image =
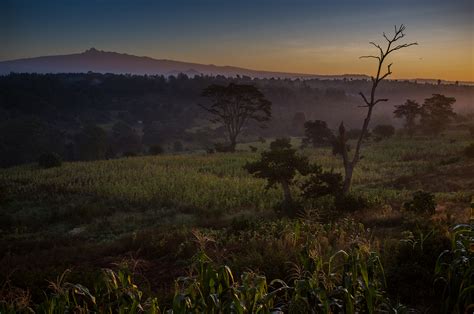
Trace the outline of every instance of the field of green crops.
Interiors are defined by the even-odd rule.
[[[8,169],[0,171],[0,185],[11,193],[29,197],[39,198],[43,201],[60,197],[78,196],[97,197],[121,207],[138,207],[150,209],[171,208],[194,212],[219,212],[228,213],[243,210],[265,210],[271,208],[280,198],[280,193],[277,189],[265,190],[265,184],[263,180],[253,178],[242,169],[245,162],[257,159],[258,153],[243,152],[233,154],[195,154],[137,157],[103,161],[66,163],[61,168],[40,169],[33,165]],[[354,177],[355,189],[384,198],[406,196],[407,191],[394,187],[391,183],[404,176],[412,176],[415,182],[418,175],[426,175],[466,166],[469,161],[462,158],[462,149],[470,142],[467,137],[454,139],[448,136],[440,139],[411,139],[397,138],[369,144],[363,152],[363,158],[356,170]],[[329,149],[307,149],[302,152],[327,169],[342,170],[340,159],[332,155]],[[462,194],[470,192],[467,185],[464,189],[461,181],[458,189],[452,191],[434,188],[433,192],[439,192],[442,198],[463,198]],[[266,147],[262,143],[261,150]]]
[[[289,262],[297,256],[295,243],[292,239],[300,230],[292,224],[287,235],[285,224],[276,217],[273,208],[283,198],[280,188],[266,189],[264,180],[253,178],[242,167],[248,161],[255,160],[269,144],[263,143],[240,144],[238,153],[191,153],[175,155],[145,156],[93,162],[70,162],[56,168],[42,169],[35,164],[0,170],[0,249],[4,253],[0,260],[0,267],[19,286],[45,288],[45,279],[51,280],[66,269],[75,268],[78,281],[94,277],[94,270],[128,259],[143,259],[149,267],[144,270],[148,277],[157,279],[150,289],[169,295],[173,280],[183,273],[188,259],[193,255],[190,251],[192,234],[197,229],[214,235],[216,245],[213,258],[232,264],[238,272],[250,269],[260,269],[270,278],[284,275]],[[376,142],[367,142],[363,148],[363,157],[355,172],[353,190],[369,199],[372,205],[371,210],[348,217],[368,224],[379,233],[366,235],[377,250],[397,245],[408,229],[417,236],[417,224],[400,214],[403,203],[418,189],[434,193],[442,218],[422,218],[427,221],[443,219],[442,231],[450,223],[466,223],[470,201],[474,190],[474,160],[463,155],[463,149],[473,141],[466,132],[453,132],[438,138],[417,137],[412,139],[397,137]],[[299,151],[324,168],[342,172],[341,159],[332,155],[330,149],[306,149]],[[351,238],[342,227],[337,228],[339,242],[324,253],[328,256],[347,246],[341,239]],[[397,278],[398,267],[392,259],[385,262]],[[274,231],[262,226],[262,222],[275,221]],[[40,289],[34,289],[33,299],[43,294]],[[250,152],[247,145],[258,146],[258,152]],[[242,230],[250,234],[234,235],[232,230]],[[299,140],[293,139],[294,146],[299,147]],[[312,208],[314,214],[318,217],[318,208]],[[340,213],[341,220],[348,215]],[[327,228],[335,228],[330,222]]]

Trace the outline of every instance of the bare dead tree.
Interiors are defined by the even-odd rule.
[[[344,194],[347,194],[350,190],[354,168],[361,159],[360,152],[363,140],[367,133],[373,109],[378,103],[388,101],[388,99],[382,98],[376,98],[376,91],[380,82],[392,74],[391,69],[392,63],[388,64],[386,73],[382,73],[382,69],[387,58],[390,54],[398,50],[418,44],[416,42],[400,44],[397,44],[401,39],[405,37],[405,27],[402,23],[399,27],[394,26],[394,35],[390,38],[383,32],[383,36],[387,43],[384,50],[381,45],[374,42],[370,42],[371,45],[378,49],[379,54],[362,56],[359,58],[372,58],[377,60],[378,64],[376,76],[371,76],[372,86],[369,98],[362,92],[359,93],[365,103],[362,107],[368,108],[361,132],[357,141],[354,152],[351,159],[348,150],[347,139],[343,122],[341,122],[339,129],[339,138],[341,150],[345,172],[344,186],[343,189]]]

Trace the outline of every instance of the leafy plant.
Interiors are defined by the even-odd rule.
[[[290,205],[293,201],[290,188],[293,183],[295,177],[298,173],[305,175],[310,172],[311,168],[307,157],[299,155],[292,147],[289,139],[282,138],[274,141],[270,144],[270,150],[261,153],[260,160],[247,163],[244,167],[248,172],[259,178],[267,179],[267,189],[277,184],[282,186],[284,197],[284,202]]]
[[[43,313],[62,313],[73,312],[86,313],[90,312],[103,313],[161,313],[156,298],[151,298],[144,300],[142,291],[133,283],[131,273],[124,268],[116,272],[110,269],[104,269],[101,276],[97,281],[95,287],[92,291],[88,288],[79,284],[74,284],[64,281],[69,270],[60,275],[55,282],[50,282],[50,286],[51,294],[46,295],[46,299],[39,307],[39,311]]]
[[[368,202],[367,199],[360,195],[357,195],[352,193],[350,194],[344,195],[340,195],[335,198],[335,205],[336,209],[343,210],[348,212],[352,212],[364,209],[370,206]]]
[[[436,264],[435,273],[436,274],[435,285],[441,288],[442,305],[441,310],[442,313],[466,313],[474,311],[474,232],[473,223],[457,225],[451,230],[451,249],[443,252],[439,257]]]
[[[436,206],[437,205],[435,199],[434,195],[431,193],[422,191],[418,191],[413,194],[413,196],[412,200],[407,202],[404,204],[404,208],[409,211],[422,212],[424,212],[432,214],[435,212]]]

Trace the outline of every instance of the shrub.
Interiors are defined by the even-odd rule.
[[[335,205],[336,209],[345,210],[343,211],[353,212],[359,210],[365,209],[365,208],[369,207],[369,203],[367,199],[360,195],[350,194],[346,195],[342,195],[335,198]]]
[[[474,143],[471,144],[464,149],[464,155],[469,158],[474,158]]]
[[[413,194],[413,200],[409,201],[404,204],[404,208],[409,211],[422,212],[426,212],[432,214],[435,212],[436,204],[435,198],[433,194],[428,192],[420,191],[418,191]]]
[[[373,130],[374,135],[381,139],[388,138],[393,136],[395,132],[395,128],[391,125],[377,125]]]
[[[441,229],[434,229],[432,225],[418,227],[412,231],[402,232],[403,238],[399,241],[392,239],[396,244],[392,247],[385,247],[384,252],[384,262],[386,272],[387,280],[390,284],[388,288],[390,293],[399,297],[402,303],[420,304],[424,300],[432,300],[434,291],[426,288],[432,286],[434,279],[433,269],[435,268],[436,261],[440,253],[449,248],[449,240],[445,235],[445,231]]]
[[[61,158],[58,154],[54,153],[47,153],[41,155],[38,160],[38,165],[42,168],[48,168],[57,167],[61,166],[62,162]]]
[[[349,139],[357,139],[359,138],[362,131],[361,129],[351,129],[346,132],[346,137]],[[371,135],[371,134],[368,130],[366,134],[364,137],[365,140],[369,138]]]
[[[137,155],[137,153],[129,151],[125,152],[123,154],[124,157],[136,157]]]
[[[174,152],[182,152],[184,149],[184,147],[181,141],[175,141],[173,144],[173,148]]]
[[[302,197],[309,199],[316,199],[324,196],[329,195],[337,196],[342,194],[343,188],[343,179],[341,174],[332,172],[322,171],[318,169],[320,171],[314,171],[310,176],[307,181],[304,182],[302,186]]]
[[[273,208],[276,214],[281,217],[285,217],[284,216],[292,218],[298,217],[299,215],[303,213],[303,205],[300,201],[292,199],[288,199],[290,200],[283,200],[277,203]]]
[[[474,254],[472,241],[473,227],[471,223],[464,225],[458,225],[453,228],[451,232],[451,249],[447,250],[440,254],[435,266],[435,288],[439,287],[442,291],[441,295],[442,301],[442,305],[440,313],[468,313],[468,309],[472,309],[474,302],[474,294],[472,291],[474,287]]]
[[[219,143],[215,143],[214,146],[215,151],[218,152],[231,152],[232,150],[231,146],[225,144]]]
[[[330,146],[334,140],[334,135],[332,131],[328,127],[326,121],[316,120],[314,121],[308,121],[304,123],[304,129],[305,137],[303,140],[303,144],[306,145],[310,143],[315,147],[319,147]]]
[[[206,148],[206,153],[209,154],[214,154],[215,152],[216,151],[212,148]]]
[[[164,151],[161,145],[157,144],[150,146],[149,151],[150,154],[153,155],[158,155],[163,153]]]

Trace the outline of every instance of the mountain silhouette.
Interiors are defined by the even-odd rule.
[[[191,77],[198,75],[221,75],[232,77],[239,75],[262,78],[324,78],[328,79],[345,78],[369,78],[364,75],[318,75],[280,72],[262,71],[230,66],[220,66],[186,62],[163,59],[155,59],[148,57],[136,56],[123,53],[109,52],[91,48],[81,53],[62,55],[44,56],[31,58],[19,59],[0,62],[0,74],[7,74],[11,72],[22,73],[85,73],[90,71],[100,73],[166,75],[164,76],[176,75],[183,73]]]

